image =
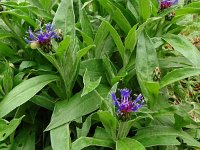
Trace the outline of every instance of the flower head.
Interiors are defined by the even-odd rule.
[[[168,8],[177,3],[178,3],[178,0],[173,0],[175,1],[169,0],[158,0],[158,1],[160,5],[160,10],[163,10]]]
[[[57,35],[55,31],[54,30],[54,25],[50,23],[49,23],[45,25],[45,29],[42,29],[42,27],[40,27],[40,30],[35,32],[32,31],[30,27],[29,28],[28,32],[29,36],[28,38],[25,38],[26,41],[31,44],[37,44],[41,46],[47,46],[51,45],[51,39],[53,38],[57,38]]]
[[[116,97],[116,93],[115,92],[111,93],[112,99],[114,102],[114,103],[118,110],[118,113],[123,115],[125,114],[129,114],[129,113],[137,111],[138,109],[142,107],[143,101],[144,103],[143,97],[140,93],[133,102],[131,95],[131,91],[128,89],[121,89],[119,90],[120,92],[120,97],[121,95],[120,99]]]

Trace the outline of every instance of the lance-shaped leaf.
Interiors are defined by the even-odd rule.
[[[84,86],[83,91],[81,95],[82,96],[83,96],[89,93],[95,89],[97,88],[100,83],[101,79],[101,76],[98,80],[94,81],[91,81],[89,74],[87,73],[87,69],[86,69],[83,79]]]
[[[113,140],[116,140],[117,127],[118,123],[116,118],[113,116],[112,116],[110,112],[104,111],[99,111],[98,114],[101,121],[107,133],[111,136]]]
[[[137,30],[137,25],[136,25],[132,27],[127,36],[125,39],[125,45],[126,49],[128,49],[132,52],[134,50],[137,40],[137,35],[136,28]]]
[[[146,32],[142,31],[139,37],[139,38],[137,46],[136,57],[136,70],[137,76],[140,86],[141,89],[144,96],[148,102],[151,108],[155,105],[159,90],[159,86],[158,82],[153,82],[153,73],[157,66],[158,67],[159,67],[157,55],[156,51],[153,44],[151,40],[148,36]]]
[[[110,23],[105,20],[101,20],[103,21],[103,23],[107,29],[110,33],[117,47],[123,61],[125,61],[124,58],[125,48],[121,39],[120,36],[115,29]]]
[[[92,26],[90,22],[89,17],[88,17],[84,8],[81,8],[82,4],[81,5],[81,0],[79,0],[79,11],[80,21],[83,32],[89,36],[89,37],[93,38],[93,35]]]
[[[10,91],[0,103],[0,117],[3,117],[19,106],[26,102],[30,99],[45,86],[49,83],[54,81],[58,80],[58,77],[54,75],[39,75],[41,76],[34,77],[23,82]]]
[[[20,127],[20,131],[15,138],[11,146],[10,148],[9,146],[9,149],[18,150],[18,149],[25,150],[34,150],[36,149],[35,146],[36,148],[35,143],[35,131],[33,127],[34,126],[30,126],[22,129]]]
[[[78,139],[72,143],[72,150],[79,150],[89,146],[97,146],[106,147],[113,148],[113,141],[111,140],[103,139],[99,139],[91,137],[82,137]]]
[[[5,120],[1,119],[0,122],[0,141],[1,141],[5,140],[8,136],[12,134],[21,122],[21,121],[24,116],[21,117],[17,119],[16,118],[12,119],[9,123]]]
[[[56,103],[55,106],[54,111],[52,115],[51,121],[50,123],[46,129],[46,131],[49,130],[53,129],[62,125],[69,122],[88,114],[94,111],[99,108],[100,104],[101,104],[102,96],[104,97],[104,92],[108,93],[107,88],[108,87],[100,86],[102,87],[91,92],[86,95],[81,97],[81,92],[78,93],[72,97],[68,100],[61,101]]]
[[[136,140],[128,138],[124,138],[122,139],[121,139],[116,142],[116,150],[145,150],[145,148],[141,143]]]
[[[4,14],[8,14],[13,15],[19,18],[24,20],[34,27],[38,26],[37,25],[29,16],[29,15],[19,9],[11,9],[13,10],[3,11],[0,13]]]
[[[170,72],[163,77],[160,83],[160,86],[161,88],[167,85],[180,80],[191,76],[199,75],[200,73],[200,68],[188,67],[186,68],[184,68],[176,69]]]
[[[151,1],[149,0],[139,0],[139,12],[141,19],[142,22],[144,22],[150,17],[151,13]]]
[[[174,49],[180,53],[186,58],[196,67],[200,67],[200,53],[197,48],[193,45],[192,44],[192,43],[182,36],[178,35],[168,34],[164,36],[163,39],[171,45]]]
[[[53,21],[54,25],[55,23],[55,28],[57,29],[61,29],[64,35],[65,38],[66,35],[70,35],[72,37],[71,40],[73,41],[75,38],[75,18],[73,6],[73,0],[62,0],[60,4],[59,5],[54,18]]]
[[[99,2],[106,10],[111,16],[113,19],[126,34],[128,33],[128,32],[131,28],[131,26],[124,15],[123,14],[120,9],[116,7],[113,3],[108,0],[99,0]]]
[[[53,150],[69,150],[70,148],[71,140],[70,135],[69,124],[65,124],[61,126],[51,130],[50,133],[51,139],[51,143]]]
[[[200,143],[197,141],[195,139],[185,132],[180,130],[178,130],[174,128],[166,126],[149,126],[151,127],[147,127],[139,129],[135,137],[133,138],[139,141],[141,143],[146,147],[154,146],[159,145],[180,145],[180,143],[177,139],[177,137],[178,137],[184,141],[188,146],[200,147]]]

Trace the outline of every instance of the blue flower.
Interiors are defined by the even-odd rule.
[[[29,28],[28,32],[29,36],[28,38],[25,38],[26,41],[31,44],[37,44],[41,46],[50,45],[51,45],[51,39],[56,38],[57,38],[57,35],[54,29],[54,25],[50,23],[49,23],[45,25],[45,29],[43,30],[41,26],[40,29],[41,30],[34,32],[32,31],[30,27]]]
[[[117,107],[119,115],[120,114],[124,114],[137,111],[138,109],[142,107],[143,101],[144,103],[143,96],[140,94],[138,95],[134,101],[132,101],[131,92],[129,89],[119,89],[121,98],[120,99],[116,97],[116,92],[111,93],[112,99],[113,100],[116,107]]]
[[[173,5],[178,3],[178,0],[173,0],[175,1],[169,0],[158,0],[158,1],[160,5],[160,10],[163,10],[168,8],[172,6]]]

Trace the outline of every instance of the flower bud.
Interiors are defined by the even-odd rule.
[[[30,45],[30,46],[32,49],[36,49],[40,47],[40,44],[37,42],[32,42]]]
[[[61,42],[63,39],[63,34],[61,29],[58,29],[55,31],[56,35],[55,41],[57,42]]]

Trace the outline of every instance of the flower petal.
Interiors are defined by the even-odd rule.
[[[177,4],[178,2],[178,0],[173,0],[175,1],[171,4]]]

